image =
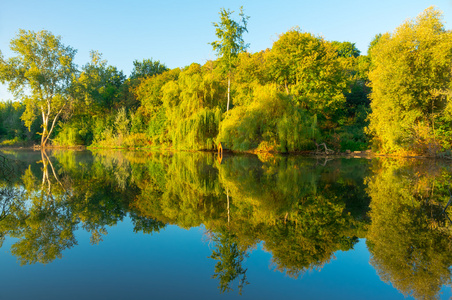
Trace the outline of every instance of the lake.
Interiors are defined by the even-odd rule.
[[[226,155],[220,160],[214,153],[168,152],[73,151],[23,151],[2,150],[0,154],[0,252],[2,299],[330,299],[448,299],[451,295],[452,237],[450,214],[452,170],[448,161],[378,158],[372,160],[356,158],[311,158],[299,156],[259,155]]]

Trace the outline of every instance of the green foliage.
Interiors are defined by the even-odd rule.
[[[181,72],[177,80],[169,82],[163,86],[162,90],[163,94],[162,99],[165,110],[166,118],[166,136],[171,142],[175,148],[184,149],[207,150],[215,148],[214,139],[217,135],[221,114],[217,95],[220,90],[218,80],[213,76],[207,76],[203,77],[203,71],[200,65],[196,64],[192,64]],[[213,71],[205,70],[208,73]]]
[[[160,74],[166,71],[168,71],[168,68],[158,60],[156,61],[151,60],[153,59],[145,59],[141,62],[137,61],[139,60],[134,60],[133,63],[134,67],[130,76],[130,79],[144,78],[149,77]]]
[[[96,51],[90,52],[91,61],[84,66],[73,87],[75,96],[78,101],[77,106],[75,111],[81,114],[86,114],[92,116],[102,116],[118,109],[125,104],[121,103],[124,98],[124,85],[126,76],[115,67],[107,65],[107,61],[102,59],[102,54]]]
[[[368,47],[368,55],[371,56],[372,50],[377,44],[382,36],[382,34],[380,33],[378,34],[376,34],[370,43]]]
[[[112,126],[114,115],[118,115],[124,105],[129,104],[127,90],[128,84],[125,80],[125,75],[115,67],[107,65],[107,61],[102,59],[102,55],[96,51],[91,51],[91,62],[82,67],[82,71],[79,76],[75,78],[72,87],[72,93],[75,99],[71,111],[71,116],[67,115],[57,129],[58,133],[53,143],[60,146],[91,145],[94,141],[102,140],[113,137],[108,135],[109,132],[106,123]],[[107,130],[104,137],[101,137],[103,130]]]
[[[231,15],[235,12],[222,8],[219,13],[220,15],[220,23],[213,22],[215,29],[215,34],[220,39],[211,43],[213,50],[217,52],[220,60],[223,72],[229,73],[235,66],[238,54],[246,50],[250,46],[243,41],[243,35],[247,30],[247,25],[249,17],[244,15],[243,7],[240,7],[240,14],[239,12],[240,22],[231,19]]]
[[[132,145],[134,138],[141,139],[141,135],[134,136],[131,132],[131,118],[124,107],[122,107],[115,113],[110,115],[108,119],[100,120],[96,120],[94,127],[94,140],[92,145],[96,147],[109,148],[123,148],[135,147]],[[140,142],[138,146],[143,146],[144,142]]]
[[[241,18],[240,22],[231,19],[232,11],[222,8],[220,11],[220,23],[213,22],[213,24],[216,29],[215,35],[220,39],[211,43],[214,51],[216,51],[219,58],[220,69],[222,73],[226,73],[228,79],[227,102],[226,110],[229,111],[230,103],[231,76],[236,66],[238,54],[245,51],[250,45],[245,43],[243,39],[243,35],[247,30],[247,25],[249,17],[244,15],[243,11],[243,7],[240,7],[239,17]]]
[[[34,141],[39,140],[39,136],[33,133],[38,131],[40,126],[42,122],[39,120],[37,120],[31,124],[30,130],[25,126],[24,121],[21,120],[21,117],[25,110],[25,105],[19,102],[8,101],[4,102],[0,102],[0,144],[5,145],[16,146],[24,142],[28,142],[29,143]]]
[[[81,114],[72,118],[59,123],[57,130],[56,136],[53,141],[53,145],[62,146],[90,145],[92,142],[94,137],[93,132],[93,126],[94,121],[91,117],[86,115]]]
[[[21,98],[25,106],[25,110],[21,117],[26,126],[30,129],[34,121],[38,116],[42,116],[42,131],[41,146],[46,145],[60,116],[71,100],[68,89],[75,71],[73,61],[76,51],[70,47],[62,44],[61,38],[45,30],[38,32],[19,30],[18,34],[11,42],[11,50],[18,55],[5,61],[0,55],[0,79],[2,83],[8,82],[10,91],[14,94],[16,98]]]
[[[416,161],[402,163],[395,161],[385,161],[379,164],[375,164],[376,173],[368,179],[368,193],[371,198],[370,211],[371,224],[367,238],[367,242],[371,255],[371,264],[376,268],[379,275],[382,280],[391,284],[406,296],[410,295],[418,299],[433,299],[437,298],[443,285],[449,285],[451,281],[451,271],[452,259],[450,254],[451,240],[450,221],[447,216],[450,212],[450,208],[444,209],[450,198],[450,168],[440,168],[432,162],[422,164]]]
[[[330,43],[309,33],[305,33],[296,28],[281,35],[278,40],[274,43],[268,58],[270,62],[270,74],[274,81],[283,87],[288,95],[293,95],[294,104],[311,111],[309,113],[322,115],[328,119],[339,109],[343,107],[345,100],[344,94],[347,86],[347,77],[342,67],[335,47]]]
[[[291,152],[310,149],[313,148],[314,141],[318,140],[320,136],[320,132],[317,123],[317,115],[311,116],[301,109],[290,109],[288,113],[284,115],[278,122],[277,127],[279,142],[279,152]]]
[[[160,74],[142,79],[137,87],[136,87],[134,92],[137,98],[141,105],[141,109],[147,114],[151,115],[162,106],[162,87],[168,82],[177,80],[181,70],[177,68],[172,70],[166,71]]]
[[[221,293],[228,292],[232,290],[231,286],[233,281],[237,279],[239,280],[238,287],[240,296],[242,293],[243,287],[249,283],[246,279],[246,273],[247,269],[242,268],[242,262],[247,256],[246,251],[239,249],[236,238],[233,234],[231,234],[227,228],[221,228],[216,232],[212,233],[211,238],[214,243],[215,247],[210,258],[217,260],[215,267],[215,272],[212,277],[219,280],[219,288]]]
[[[163,136],[166,128],[166,115],[165,110],[162,106],[153,116],[149,121],[148,124],[148,128],[147,132],[148,136],[152,139],[158,139],[163,138],[157,143],[162,143],[164,140]]]
[[[450,96],[448,96],[451,86],[452,78],[450,70],[450,62],[452,58],[452,33],[445,30],[441,17],[441,12],[433,8],[428,8],[414,20],[409,20],[397,28],[392,34],[387,33],[378,38],[378,42],[370,50],[372,61],[369,77],[372,89],[371,98],[372,113],[370,117],[369,133],[373,136],[373,143],[381,150],[385,152],[407,152],[411,153],[435,155],[438,150],[440,144],[449,144],[450,141],[436,135],[437,128],[451,128],[451,123],[447,113],[450,106]]]
[[[217,140],[230,149],[240,151],[255,149],[262,143],[270,145],[269,150],[286,152],[304,150],[311,148],[314,141],[319,135],[315,116],[311,117],[305,111],[292,107],[290,98],[280,93],[275,85],[266,85],[268,86],[256,87],[253,94],[253,101],[250,105],[246,106],[237,107],[230,111],[222,122]]]
[[[270,82],[267,63],[267,57],[269,54],[269,50],[252,54],[245,52],[239,54],[238,59],[238,63],[234,75],[234,79],[237,84],[235,85],[233,90],[234,100],[234,106],[248,106],[253,100],[253,92],[256,87],[268,84]]]
[[[353,57],[357,58],[360,54],[360,51],[356,48],[355,43],[347,42],[343,42],[333,41],[332,43],[333,47],[335,47],[340,57],[348,58]]]

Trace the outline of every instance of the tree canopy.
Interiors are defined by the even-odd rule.
[[[431,6],[414,19],[406,21],[393,32],[375,35],[365,56],[352,41],[331,41],[296,27],[280,34],[270,48],[254,53],[245,52],[248,46],[244,39],[249,19],[241,6],[237,20],[231,10],[222,8],[219,13],[220,20],[213,23],[217,40],[210,43],[217,55],[217,59],[169,70],[164,63],[153,59],[133,60],[133,69],[129,77],[116,67],[108,64],[96,50],[91,53],[91,61],[77,69],[73,62],[75,50],[62,44],[61,38],[46,31],[36,32],[22,30],[10,44],[18,56],[6,59],[1,56],[0,81],[9,83],[9,87],[21,102],[12,110],[10,105],[0,105],[0,145],[18,145],[34,142],[38,133],[44,146],[52,139],[52,146],[72,146],[79,145],[120,148],[137,148],[154,147],[193,150],[215,150],[220,142],[227,148],[237,151],[266,152],[294,152],[315,151],[316,145],[323,144],[337,152],[372,149],[378,152],[405,155],[452,156],[452,76],[451,72],[452,48],[451,31],[446,29],[439,10]]]
[[[234,12],[223,8],[220,11],[220,23],[213,22],[213,24],[216,29],[215,33],[219,40],[210,43],[220,59],[221,70],[228,75],[228,92],[227,111],[229,110],[230,96],[230,87],[231,73],[235,66],[237,61],[238,54],[246,50],[250,46],[244,42],[243,35],[247,30],[247,25],[249,17],[244,14],[242,6],[239,14],[240,21],[238,22],[230,18]]]
[[[40,114],[42,118],[41,147],[46,145],[59,117],[72,99],[69,89],[75,72],[75,66],[73,62],[76,50],[63,44],[60,38],[45,30],[37,32],[21,30],[11,42],[11,50],[18,55],[5,60],[0,56],[0,79],[3,83],[8,82],[10,91],[24,102],[26,107],[22,118],[29,129],[34,121]]]
[[[370,84],[372,91],[370,96],[372,112],[370,118],[369,133],[373,135],[373,141],[378,148],[386,152],[401,152],[423,153],[434,155],[443,147],[450,148],[450,138],[443,134],[444,130],[449,131],[451,127],[451,115],[450,92],[452,80],[451,68],[452,52],[452,32],[445,30],[440,10],[430,7],[415,19],[407,21],[396,29],[393,33],[384,33],[371,48],[372,65],[369,75]]]

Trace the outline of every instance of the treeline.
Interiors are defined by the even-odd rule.
[[[0,102],[0,141],[1,145],[5,145],[9,146],[26,144],[26,141],[32,141],[36,139],[35,133],[40,130],[40,125],[38,121],[28,130],[21,119],[21,117],[25,110],[25,106],[20,102],[14,102],[9,100],[9,101]]]
[[[257,53],[238,52],[228,58],[220,50],[218,60],[170,70],[161,62],[152,60],[134,61],[134,69],[129,77],[105,61],[98,52],[92,52],[92,60],[79,70],[69,63],[65,65],[53,64],[63,70],[58,74],[69,73],[59,78],[65,80],[59,92],[40,99],[29,97],[16,106],[14,127],[0,113],[0,131],[3,143],[41,138],[41,144],[45,147],[48,135],[53,145],[60,146],[82,145],[111,148],[161,147],[190,150],[214,150],[219,142],[234,151],[262,151],[295,152],[314,149],[316,144],[325,143],[335,151],[373,149],[381,152],[437,155],[450,150],[452,118],[450,117],[452,40],[450,31],[445,30],[440,11],[430,7],[414,20],[405,22],[392,33],[376,36],[369,46],[368,55],[361,55],[354,43],[329,41],[296,28],[280,35],[271,48]],[[26,45],[35,43],[38,36],[50,36],[65,50],[64,61],[70,61],[75,53],[73,49],[61,45],[60,39],[47,32],[38,33],[21,31],[12,43],[25,64],[19,67],[1,57],[0,80],[10,83],[10,88],[18,95],[25,90],[20,84],[28,81],[18,78],[16,74],[27,74]],[[227,46],[226,31],[222,31],[222,21],[231,20],[231,12],[222,10],[221,22],[215,24],[220,41],[213,42],[214,49],[220,45]],[[40,120],[40,107],[52,106],[52,110]],[[242,25],[235,23],[236,28],[245,31],[247,19],[241,11]],[[241,38],[235,44],[242,50],[247,49]],[[28,85],[39,83],[42,78],[31,78]],[[24,125],[30,128],[33,134],[24,134]],[[40,136],[34,134],[40,125],[43,129]],[[7,104],[2,106],[2,112],[8,109]],[[25,111],[18,120],[20,110]]]

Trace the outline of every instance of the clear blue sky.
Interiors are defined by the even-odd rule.
[[[349,41],[355,43],[358,49],[365,55],[369,43],[375,34],[392,31],[407,19],[412,19],[428,7],[433,5],[443,11],[446,28],[452,29],[452,0],[389,0],[367,1],[350,0],[322,1],[283,0],[273,1],[262,0],[240,1],[211,0],[195,1],[169,0],[163,1],[127,0],[112,0],[108,1],[92,0],[67,1],[63,0],[25,0],[13,1],[3,0],[0,9],[0,49],[6,58],[13,56],[9,49],[9,41],[17,35],[18,29],[39,31],[44,29],[62,37],[63,43],[77,49],[76,62],[80,67],[88,62],[90,50],[98,50],[110,64],[130,75],[134,61],[149,58],[159,60],[170,68],[183,67],[194,62],[202,64],[211,59],[215,59],[215,54],[208,43],[215,40],[213,22],[219,19],[218,11],[223,7],[236,11],[236,17],[240,6],[244,6],[245,14],[249,16],[248,32],[244,37],[245,41],[250,44],[249,52],[255,52],[270,48],[279,35],[298,25],[303,30],[323,37],[328,40]],[[0,99],[5,100],[11,98],[4,87],[0,87]]]

